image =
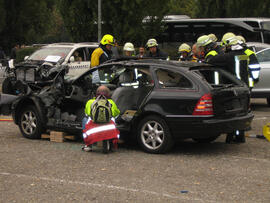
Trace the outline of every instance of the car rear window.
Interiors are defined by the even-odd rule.
[[[181,73],[165,69],[160,69],[156,70],[156,73],[158,81],[159,87],[164,88],[192,88],[193,86],[191,82],[183,75]]]
[[[195,73],[199,75],[199,76],[213,87],[221,87],[230,85],[237,86],[241,85],[240,86],[244,85],[244,83],[231,74],[219,68],[204,68],[200,69],[194,70]]]

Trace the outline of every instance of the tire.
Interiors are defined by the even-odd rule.
[[[269,108],[270,106],[270,97],[267,97],[269,98],[265,98],[267,99],[267,104]]]
[[[220,135],[216,135],[206,138],[192,138],[195,142],[202,143],[210,143],[216,140],[219,136]]]
[[[110,145],[111,147],[110,142],[109,140],[108,140],[103,140],[103,153],[106,154],[110,151]]]
[[[174,143],[170,132],[168,126],[165,121],[161,118],[157,116],[148,116],[141,121],[138,126],[138,131],[137,138],[140,145],[144,151],[150,153],[159,154],[167,152],[171,149]]]
[[[24,137],[31,139],[38,139],[40,138],[43,131],[43,128],[41,120],[39,116],[35,107],[31,106],[25,106],[27,107],[23,108],[19,116],[19,127],[21,132]]]

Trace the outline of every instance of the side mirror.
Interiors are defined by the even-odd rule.
[[[24,60],[27,60],[29,57],[30,56],[26,56],[25,55]]]
[[[74,56],[71,56],[69,60],[69,62],[74,62],[75,60]]]

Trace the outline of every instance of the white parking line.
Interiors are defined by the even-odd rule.
[[[62,179],[53,178],[43,177],[32,176],[21,174],[15,174],[3,172],[0,172],[0,175],[5,176],[12,176],[12,177],[16,176],[17,178],[34,179],[46,181],[57,182],[67,184],[74,184],[87,186],[104,188],[108,188],[108,189],[124,191],[138,193],[143,193],[157,196],[161,196],[172,199],[187,200],[191,201],[210,202],[215,202],[217,201],[201,200],[203,199],[194,198],[186,196],[178,196],[167,194],[168,193],[157,192],[146,190],[141,190],[132,188],[122,187],[123,186],[108,185],[96,183],[86,182],[77,181],[73,181]]]
[[[242,159],[254,161],[259,161],[263,162],[270,163],[270,160],[265,159],[261,159],[250,157],[244,157],[236,156],[232,156],[230,157],[237,160],[241,159],[240,160]],[[225,159],[231,159],[229,158],[222,158]]]

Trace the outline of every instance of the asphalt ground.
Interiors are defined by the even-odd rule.
[[[270,202],[270,143],[265,139],[247,137],[247,142],[243,144],[225,144],[225,135],[217,139],[213,144],[198,144],[189,140],[176,144],[172,151],[163,155],[155,155],[142,152],[139,147],[122,144],[117,151],[107,155],[102,153],[100,148],[96,147],[94,152],[85,152],[81,150],[82,143],[71,141],[60,143],[56,143],[45,140],[30,140],[22,137],[17,126],[10,121],[3,121],[11,118],[1,116],[0,128],[0,202],[69,202],[73,201],[82,202]],[[264,100],[258,99],[252,101],[252,107],[255,117],[252,123],[252,130],[247,133],[250,135],[262,134],[262,128],[270,119],[270,109]]]

